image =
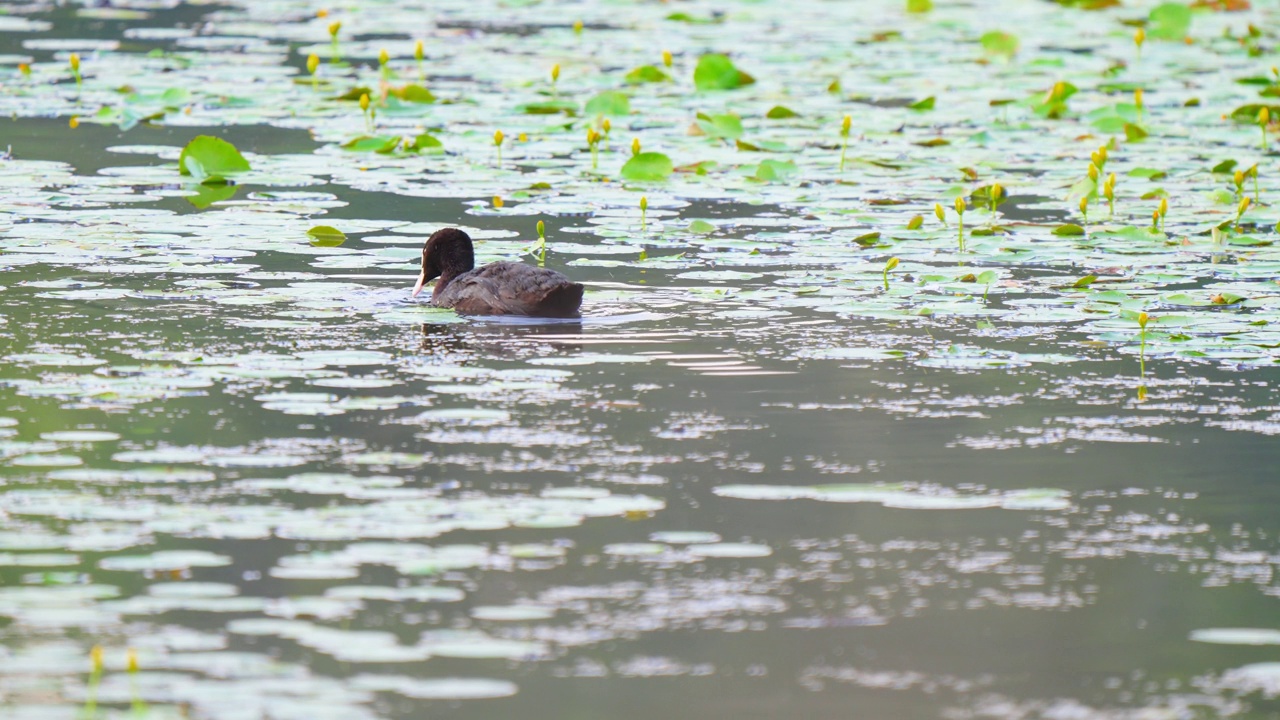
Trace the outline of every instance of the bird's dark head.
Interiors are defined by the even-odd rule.
[[[421,263],[422,270],[412,293],[416,297],[427,282],[438,277],[442,280],[437,287],[437,291],[458,275],[474,269],[474,252],[471,238],[464,232],[456,228],[446,228],[433,233],[424,245]]]

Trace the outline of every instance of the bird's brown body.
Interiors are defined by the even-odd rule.
[[[453,228],[439,230],[429,238],[423,250],[422,272],[413,293],[415,297],[427,281],[439,277],[432,295],[432,303],[439,307],[452,308],[466,315],[514,315],[538,317],[578,317],[584,288],[559,272],[515,262],[499,262],[474,269],[474,253],[471,240],[464,232]]]

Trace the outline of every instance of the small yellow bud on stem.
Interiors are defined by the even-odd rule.
[[[641,228],[644,229],[647,223],[647,213],[648,203],[647,196],[641,196],[639,203],[639,207],[641,211]]]
[[[948,224],[946,220],[945,211],[943,207],[940,203],[935,203],[934,209],[934,213],[938,220],[945,226]]]
[[[575,35],[580,36],[582,35],[584,27],[584,23],[580,18],[574,22],[573,27],[573,31]]]
[[[672,53],[668,50],[663,50],[662,54],[662,58],[664,66],[671,69],[673,62],[673,58]]]
[[[505,137],[501,129],[495,131],[493,137],[493,144],[495,145],[497,152],[497,163],[500,168],[502,162],[502,153],[501,155],[502,144]]]
[[[71,53],[69,59],[69,65],[77,86],[77,92],[79,92],[82,86],[82,78],[80,70],[80,56],[76,53]]]
[[[1269,108],[1265,106],[1258,111],[1257,120],[1261,129],[1262,137],[1262,149],[1265,153],[1268,147],[1267,130],[1269,124],[1270,118]]]
[[[966,204],[963,196],[958,196],[955,201],[954,206],[958,216],[958,240],[959,252],[963,253],[965,249],[964,234],[964,228],[963,215],[966,209]]]
[[[641,150],[641,143],[638,137],[633,139],[633,141],[631,145],[631,149],[633,156],[639,154]]]
[[[425,77],[424,60],[425,54],[423,41],[419,40],[415,42],[414,51],[414,57],[417,65],[419,82],[425,82]]]
[[[319,56],[313,53],[308,56],[306,66],[308,71],[311,75],[311,83],[314,92],[318,87],[317,72],[320,64],[320,60]]]
[[[882,273],[884,289],[886,292],[889,290],[888,273],[899,265],[899,258],[895,257],[891,257],[886,263]]]
[[[328,29],[331,39],[331,64],[339,64],[341,61],[338,36],[342,25],[341,21],[336,21],[329,24]]]
[[[1142,47],[1145,41],[1146,37],[1145,29],[1140,27],[1135,31],[1134,38],[1134,43],[1136,48],[1138,60],[1141,58]]]
[[[842,141],[842,145],[839,163],[839,171],[843,172],[846,162],[846,158],[848,139],[851,128],[851,116],[845,115],[842,120],[840,134]]]

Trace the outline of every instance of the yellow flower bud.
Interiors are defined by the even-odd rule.
[[[90,655],[92,666],[92,671],[95,673],[101,673],[103,669],[103,649],[101,645],[95,645],[91,648]]]
[[[1090,179],[1096,182],[1099,176],[1099,169],[1097,165],[1091,162],[1088,167],[1088,175]]]
[[[74,129],[78,128],[79,124],[80,124],[79,117],[74,115],[69,118],[69,128]]]
[[[362,94],[359,100],[359,105],[362,111],[368,111],[370,104],[370,98],[368,93],[362,93]]]
[[[139,670],[139,664],[137,650],[131,647],[127,649],[127,669],[129,673],[137,673]]]
[[[583,31],[584,25],[583,20],[579,19],[574,22],[573,27],[573,32],[577,35],[581,35]]]
[[[639,138],[634,138],[631,146],[632,154],[637,156],[640,152],[641,148],[641,143]]]
[[[668,68],[672,67],[673,61],[672,53],[668,50],[663,50],[662,54],[663,64]]]
[[[1079,204],[1079,211],[1083,214],[1087,213],[1089,199],[1088,195],[1081,197]]]
[[[326,18],[330,12],[326,9],[321,9],[316,12],[316,17],[320,19]]]
[[[385,49],[381,49],[378,57],[380,65],[385,66],[389,61],[389,52]]]
[[[80,68],[80,56],[76,53],[71,53],[69,59],[69,63],[70,67],[74,72],[78,72]]]
[[[587,141],[589,145],[594,145],[599,141],[599,136],[597,132],[594,128],[588,127],[586,131],[586,135]]]
[[[527,133],[521,132],[517,137],[517,142],[528,142],[528,137]]]
[[[1143,108],[1144,90],[1141,88],[1136,88],[1134,91],[1134,99],[1135,105],[1139,108]]]
[[[642,196],[640,199],[639,206],[642,211],[647,211],[648,203],[647,196]]]
[[[841,135],[846,137],[849,133],[851,128],[851,116],[845,115],[843,118],[841,128]]]
[[[319,56],[313,53],[308,56],[306,64],[307,69],[311,74],[315,74],[317,72],[320,62]]]
[[[1258,115],[1258,123],[1261,125],[1265,125],[1269,124],[1270,117],[1269,108],[1265,106],[1259,110]]]
[[[602,128],[606,136],[610,132],[611,128],[611,123],[610,119],[606,117],[602,122]]]
[[[1138,323],[1142,329],[1145,329],[1149,321],[1149,315],[1145,312],[1140,312],[1137,318]]]
[[[20,63],[18,67],[21,74],[25,76],[30,76],[31,72],[30,64],[24,63]]]
[[[420,41],[416,41],[414,49],[414,56],[417,61],[422,61],[424,57],[424,46],[423,41],[419,40]]]
[[[1097,164],[1101,167],[1105,164],[1108,158],[1108,151],[1106,145],[1102,145],[1098,148],[1097,152],[1102,162]]]
[[[336,37],[340,31],[342,23],[339,21],[335,21],[328,26],[328,31],[331,37]]]
[[[1160,202],[1158,206],[1157,213],[1162,217],[1166,216],[1168,211],[1168,203],[1167,198],[1161,198]]]
[[[502,144],[505,137],[501,130],[495,130],[493,137],[493,141],[496,146],[500,146]]]
[[[1233,181],[1237,188],[1241,187],[1243,185],[1245,176],[1243,170],[1236,170],[1233,175]]]
[[[1250,206],[1252,202],[1252,198],[1246,196],[1238,203],[1238,208],[1237,215],[1238,217],[1244,214]]]
[[[504,203],[501,197],[495,195],[492,199],[492,204],[494,208],[502,208]]]
[[[1134,37],[1134,42],[1136,46],[1141,47],[1145,41],[1146,35],[1144,28],[1139,27],[1135,32]]]
[[[934,209],[934,213],[937,218],[941,222],[945,223],[945,211],[940,203],[935,203]]]
[[[958,196],[955,200],[955,208],[957,213],[961,215],[965,212],[966,204],[964,198]]]
[[[539,237],[545,239],[545,223],[543,220],[539,220],[536,224],[536,231]]]
[[[998,183],[993,183],[990,190],[990,196],[993,203],[999,201],[1003,193],[1003,187]]]
[[[899,257],[891,257],[887,262],[885,268],[887,270],[892,270],[898,266],[900,262]]]
[[[560,75],[560,64],[554,64],[551,70],[551,78],[553,83],[557,82]]]

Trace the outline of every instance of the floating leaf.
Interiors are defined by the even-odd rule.
[[[575,116],[578,111],[578,104],[574,102],[566,100],[550,100],[532,103],[527,103],[519,106],[518,109],[521,113],[536,115],[549,115],[563,113],[570,116]]]
[[[1060,236],[1082,236],[1086,234],[1084,228],[1079,225],[1073,224],[1064,224],[1054,229],[1053,234]]]
[[[701,56],[694,74],[694,84],[699,91],[722,90],[729,90],[751,84],[755,82],[754,78],[748,74],[739,70],[726,55],[712,53]]]
[[[215,203],[231,199],[239,191],[239,186],[228,183],[218,183],[208,184],[202,183],[195,186],[196,194],[186,196],[187,202],[199,209],[205,209]]]
[[[762,181],[769,182],[785,178],[798,172],[798,167],[794,162],[781,160],[766,159],[761,161],[754,175],[755,179]]]
[[[1192,18],[1191,8],[1187,5],[1179,3],[1166,3],[1153,8],[1148,17],[1146,32],[1149,38],[1174,41],[1181,41],[1186,37],[1189,31]]]
[[[414,84],[410,84],[401,88],[389,90],[389,94],[406,102],[425,104],[435,103],[437,99],[427,88]]]
[[[320,225],[310,228],[306,234],[312,238],[311,245],[319,247],[335,247],[340,246],[345,242],[347,238],[345,234],[339,230],[331,226]]]
[[[189,142],[182,151],[178,160],[179,174],[191,176],[199,182],[206,183],[217,183],[226,182],[228,176],[250,170],[250,165],[240,152],[230,143],[222,139],[206,135],[200,135]]]
[[[985,52],[989,54],[1011,58],[1018,53],[1019,41],[1017,37],[1011,34],[999,31],[990,31],[981,36],[980,41]]]
[[[739,117],[732,114],[727,114],[711,116],[702,113],[698,113],[695,123],[700,130],[710,138],[719,139],[734,139],[740,137],[743,133],[743,127]]]
[[[769,110],[766,114],[767,119],[783,119],[799,117],[799,114],[787,107],[780,105],[776,105]]]
[[[667,155],[655,152],[643,152],[631,157],[621,169],[621,173],[624,178],[635,181],[659,181],[666,180],[673,171],[673,163]]]
[[[597,95],[588,101],[585,107],[585,114],[592,116],[601,115],[615,117],[627,116],[631,111],[629,98],[626,94],[618,91],[606,91]]]
[[[716,226],[711,223],[704,220],[694,220],[689,225],[687,229],[691,232],[699,234],[708,234],[713,232],[716,230]]]
[[[343,149],[358,152],[373,152],[387,154],[395,151],[401,142],[401,138],[397,136],[360,136],[340,145]]]
[[[439,139],[429,134],[424,133],[416,136],[413,141],[406,146],[406,150],[419,152],[442,151],[443,145]]]
[[[665,82],[673,80],[667,73],[655,66],[651,65],[646,65],[634,69],[627,74],[624,79],[628,84],[635,84]]]
[[[907,105],[908,109],[916,111],[929,111],[934,109],[936,102],[936,97],[931,96]]]

